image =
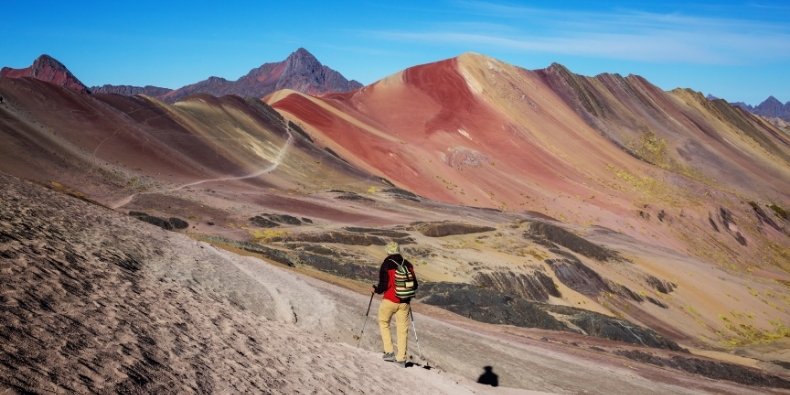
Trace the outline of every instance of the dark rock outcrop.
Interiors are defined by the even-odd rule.
[[[384,237],[388,237],[394,239],[400,239],[409,238],[409,233],[401,231],[385,229],[368,228],[360,227],[344,227],[343,229],[350,232],[368,234]]]
[[[497,228],[454,222],[434,222],[432,223],[418,223],[414,224],[415,229],[426,236],[433,237],[442,237],[454,235],[458,235],[478,233],[495,231]]]
[[[570,288],[585,295],[594,297],[604,292],[612,292],[607,283],[599,274],[585,265],[577,259],[562,258],[560,259],[548,259],[545,261],[552,269],[559,280],[564,284]]]
[[[638,326],[627,321],[586,310],[565,306],[559,306],[536,302],[511,294],[503,293],[493,289],[466,284],[441,282],[442,283],[421,283],[418,292],[418,297],[421,302],[441,307],[463,316],[482,322],[577,332],[581,329],[587,335],[635,344],[678,351],[684,350],[674,342],[661,336],[651,329]]]
[[[650,347],[667,349],[677,351],[683,350],[678,344],[663,337],[651,329],[635,325],[627,321],[587,311],[574,314],[570,319],[574,324],[585,331],[587,335],[642,345]]]
[[[716,223],[710,214],[709,215],[708,219],[709,223],[715,232],[720,232],[718,225]]]
[[[544,302],[548,301],[549,296],[560,297],[561,295],[552,278],[547,275],[542,271],[536,270],[532,274],[528,274],[508,272],[489,272],[476,274],[473,280],[473,284],[483,287],[495,290],[504,294],[509,294],[531,300]]]
[[[166,230],[185,229],[189,226],[188,222],[176,217],[171,217],[167,219],[154,216],[148,214],[143,212],[131,211],[130,210],[129,215],[136,218],[140,220],[160,227]]]
[[[558,226],[542,222],[532,222],[528,231],[524,233],[524,237],[550,247],[554,244],[560,245],[585,256],[604,261],[620,258],[616,252],[595,244],[568,231]]]
[[[652,275],[647,275],[646,280],[647,284],[661,293],[668,294],[673,291],[677,287],[674,283],[662,280]]]
[[[418,290],[418,296],[422,302],[444,308],[458,314],[478,321],[497,324],[506,324],[529,327],[558,330],[567,330],[566,326],[528,300],[472,285],[456,283],[422,283]]]
[[[735,238],[737,242],[743,246],[746,246],[748,243],[744,236],[738,229],[735,222],[734,217],[731,211],[723,207],[720,207],[719,212],[719,219],[725,230]]]
[[[186,221],[176,217],[169,217],[168,222],[172,225],[174,229],[185,229],[189,227],[189,223]]]
[[[284,214],[261,214],[250,218],[249,221],[253,224],[259,227],[268,228],[277,227],[281,225],[296,225],[294,226],[302,225],[303,221],[296,217]]]
[[[353,192],[338,191],[342,193],[334,198],[341,200],[355,201],[362,202],[371,203],[375,202],[375,200],[358,194]]]
[[[239,244],[240,246],[245,251],[257,253],[268,259],[291,267],[295,266],[296,257],[292,253],[273,248],[268,247],[255,243],[244,242]]]
[[[364,246],[377,245],[382,246],[386,244],[387,240],[379,236],[343,231],[330,231],[321,233],[304,233],[292,234],[272,239],[271,241],[292,242],[327,243],[333,243],[349,245],[359,245]],[[400,239],[401,244],[407,244],[411,241],[404,239]]]
[[[756,202],[750,201],[749,203],[758,219],[761,224],[766,224],[771,227],[780,232],[784,232],[784,229],[773,220]]]
[[[646,298],[623,285],[603,278],[595,271],[587,266],[570,253],[565,253],[561,250],[551,249],[551,251],[564,257],[562,258],[544,260],[554,272],[558,279],[565,285],[578,292],[591,297],[597,297],[604,293],[611,293],[619,296],[625,299],[640,303],[645,301]],[[666,308],[666,305],[652,298],[647,298],[647,300],[661,307]]]
[[[790,362],[784,361],[775,360],[770,362],[781,367],[787,370],[790,370]]]
[[[280,250],[275,248],[268,247],[258,243],[252,242],[242,242],[218,236],[205,236],[204,241],[222,245],[227,245],[249,252],[261,255],[263,257],[278,263],[293,267],[297,259],[293,252]]]
[[[278,223],[270,220],[261,216],[254,216],[249,219],[250,223],[258,227],[265,228],[269,228],[278,227],[281,225]]]
[[[629,288],[625,286],[611,281],[607,281],[607,286],[611,289],[613,293],[629,300],[637,302],[642,302],[646,299],[638,294],[634,292]]]
[[[780,377],[768,374],[759,370],[735,364],[704,359],[675,355],[668,357],[662,357],[638,350],[621,350],[614,353],[636,361],[637,361],[688,372],[717,380],[726,380],[748,385],[753,385],[789,389],[790,381]]]
[[[329,256],[305,252],[296,252],[298,263],[312,267],[321,271],[345,278],[369,281],[373,281],[378,278],[379,268],[360,264],[347,262],[341,263],[337,258]]]
[[[647,301],[659,307],[667,309],[669,307],[664,303],[661,301],[650,296],[646,296]]]
[[[398,188],[387,188],[382,191],[391,195],[396,198],[412,201],[419,202],[419,198],[418,195],[406,190]]]

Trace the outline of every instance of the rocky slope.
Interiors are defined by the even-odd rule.
[[[266,100],[198,95],[171,105],[151,97],[77,93],[36,79],[0,79],[0,169],[164,227],[173,228],[225,249],[270,260],[365,293],[377,270],[381,245],[396,239],[414,260],[425,284],[424,301],[484,322],[546,329],[553,336],[597,342],[615,340],[623,347],[661,346],[652,359],[632,352],[626,355],[663,366],[686,366],[673,358],[690,358],[681,349],[774,372],[787,362],[788,317],[787,268],[787,137],[763,120],[721,102],[711,102],[688,90],[662,92],[639,77],[610,75],[583,78],[557,65],[531,72],[479,55],[467,54],[458,58],[412,68],[354,92],[316,97],[284,89]],[[472,372],[480,367],[459,362],[469,357],[443,349],[443,364]],[[519,364],[506,354],[509,367]],[[568,388],[556,383],[543,389]]]
[[[291,89],[301,92],[312,94],[319,94],[331,92],[344,92],[361,88],[361,84],[353,80],[349,81],[338,72],[320,63],[313,55],[301,47],[281,62],[267,63],[251,71],[234,82],[218,77],[211,77],[206,80],[191,84],[159,96],[165,101],[174,102],[191,95],[202,93],[218,96],[235,94],[244,97],[262,97],[280,89]]]
[[[397,375],[380,373],[389,370],[397,372],[377,355],[329,339],[335,326],[333,301],[324,301],[318,291],[298,278],[193,241],[74,198],[67,197],[1,174],[3,188],[0,192],[0,294],[3,325],[0,329],[0,391],[67,393],[226,393],[231,392],[294,393],[326,391],[330,393],[384,391],[395,385],[406,390],[439,393],[474,393],[475,383],[435,375]],[[267,273],[267,283],[262,284],[246,273],[252,265]],[[323,328],[326,333],[310,329]]]
[[[788,137],[770,125],[724,104],[713,106],[692,91],[663,92],[640,77],[611,75],[588,77],[574,75],[558,65],[532,73],[477,54],[465,54],[459,58],[413,67],[353,93],[317,98],[283,90],[267,99],[269,103],[305,125],[329,147],[361,167],[370,168],[401,186],[427,197],[472,205],[513,209],[530,205],[548,206],[558,196],[594,195],[600,184],[607,183],[615,189],[634,189],[623,184],[642,182],[636,174],[671,188],[696,189],[685,184],[718,182],[777,201],[786,199],[788,173]],[[611,206],[619,202],[599,200],[592,205]],[[433,178],[413,177],[430,170]],[[619,191],[614,196],[625,197],[631,191]],[[596,177],[596,186],[587,182]]]
[[[44,81],[81,93],[88,93],[88,88],[80,81],[61,63],[47,54],[37,57],[31,66],[21,69],[15,69],[8,67],[3,67],[0,71],[0,77],[7,78],[33,78]]]
[[[726,249],[743,268],[755,261],[766,262],[761,271],[786,266],[776,247],[788,242],[784,231],[762,230],[749,201],[762,207],[787,205],[790,186],[790,137],[766,121],[720,101],[711,102],[689,89],[664,92],[640,77],[606,74],[594,77],[577,76],[559,65],[532,72],[478,54],[465,54],[457,58],[413,67],[355,92],[317,98],[290,91],[280,91],[268,97],[267,102],[306,129],[313,138],[354,164],[417,194],[441,201],[509,210],[535,210],[567,222],[600,225],[648,242],[656,242],[674,249],[679,243],[699,257]],[[748,237],[740,228],[718,233],[707,221],[723,208],[732,212],[752,229]],[[711,244],[688,240],[689,228],[716,240]],[[757,244],[746,249],[743,241]]]
[[[0,263],[1,337],[0,348],[0,391],[22,392],[224,393],[385,392],[396,386],[404,391],[455,394],[490,393],[529,394],[533,390],[560,393],[609,393],[616,391],[647,393],[684,393],[713,392],[727,394],[759,393],[789,386],[788,380],[750,368],[641,347],[633,348],[615,342],[593,341],[584,337],[488,326],[436,312],[418,304],[415,321],[420,329],[419,355],[412,349],[414,365],[404,370],[381,360],[374,329],[355,340],[367,297],[249,257],[242,257],[62,193],[0,174]],[[473,382],[485,365],[493,365],[504,388],[494,389]],[[681,372],[702,367],[709,372],[734,372],[722,381],[699,380],[698,375]],[[432,371],[417,368],[428,363],[421,353],[431,356]],[[652,366],[671,366],[672,370]]]

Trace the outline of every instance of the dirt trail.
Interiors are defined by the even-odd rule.
[[[200,180],[188,183],[172,188],[159,189],[151,191],[134,193],[110,205],[111,209],[118,209],[130,203],[136,196],[144,194],[161,193],[170,193],[178,191],[185,188],[211,182],[222,182],[235,181],[253,178],[272,172],[281,164],[288,150],[292,144],[294,139],[293,134],[288,125],[286,125],[288,137],[286,141],[277,154],[273,162],[269,166],[254,172],[245,175],[237,176],[230,176]]]
[[[491,325],[476,322],[442,311],[435,317],[436,308],[415,304],[415,311],[426,311],[432,314],[414,313],[414,321],[419,339],[419,345],[428,363],[444,371],[475,379],[482,373],[484,366],[492,366],[502,386],[521,388],[552,393],[585,393],[600,394],[623,393],[658,394],[691,394],[708,393],[731,394],[756,394],[764,392],[735,384],[705,380],[693,375],[673,372],[620,359],[611,355],[593,353],[569,346],[547,343],[540,340],[541,336],[524,329]],[[359,333],[369,295],[363,295],[316,280],[306,279],[308,283],[320,290],[325,299],[334,301],[339,313],[336,317],[334,339],[349,344],[357,345],[354,335]],[[375,319],[380,299],[376,296],[372,307],[370,320],[361,340],[361,348],[380,353],[381,343]],[[410,327],[409,352],[418,363],[425,364],[425,360],[420,359],[414,334]]]

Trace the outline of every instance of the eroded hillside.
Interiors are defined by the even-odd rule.
[[[559,65],[534,73],[479,55],[467,54],[455,59],[411,68],[355,92],[317,97],[282,90],[262,100],[198,95],[170,105],[149,97],[77,93],[32,78],[0,79],[0,170],[123,213],[240,254],[252,255],[364,293],[376,275],[383,245],[392,239],[401,243],[425,282],[419,300],[479,321],[558,331],[564,336],[587,335],[629,344],[728,359],[736,352],[741,363],[775,372],[786,365],[790,316],[788,261],[788,145],[787,136],[759,118],[687,91],[662,92],[641,78],[604,75],[590,78],[573,75]]]

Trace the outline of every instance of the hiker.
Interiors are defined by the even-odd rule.
[[[410,300],[415,294],[418,285],[412,264],[401,255],[398,243],[390,242],[385,247],[385,251],[388,255],[381,265],[378,284],[373,286],[373,292],[383,295],[378,314],[378,318],[384,350],[383,360],[397,363],[402,367],[406,367],[408,332],[408,322],[410,310]],[[394,314],[396,318],[397,348],[398,352],[397,357],[394,352],[390,330],[390,320]]]

